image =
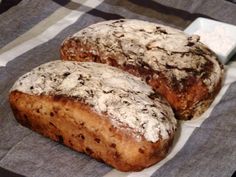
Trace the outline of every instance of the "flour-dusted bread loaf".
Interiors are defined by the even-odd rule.
[[[61,47],[61,56],[63,60],[90,61],[104,63],[120,68],[142,78],[158,92],[164,96],[169,102],[174,110],[176,117],[180,119],[187,120],[198,116],[206,110],[209,106],[220,89],[223,72],[223,67],[218,60],[215,54],[199,41],[199,36],[189,36],[178,30],[173,28],[153,23],[137,20],[121,19],[123,20],[106,21],[92,25],[65,39]]]
[[[45,136],[62,143],[78,151],[83,152],[97,159],[99,159],[122,171],[137,171],[149,166],[159,161],[165,157],[172,142],[176,127],[176,121],[172,110],[167,101],[153,92],[150,86],[149,86],[139,78],[116,68],[107,65],[87,62],[83,63],[59,60],[44,64],[34,69],[30,72],[20,77],[11,90],[9,98],[11,107],[18,122],[27,127]]]

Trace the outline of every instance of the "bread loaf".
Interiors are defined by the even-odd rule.
[[[176,121],[172,110],[167,101],[157,94],[154,93],[152,89],[139,78],[107,65],[97,63],[64,61],[57,60],[42,65],[25,74],[16,81],[10,92],[9,100],[14,114],[18,122],[27,127],[43,135],[61,143],[77,151],[83,152],[112,166],[122,171],[137,171],[149,166],[159,161],[165,157],[172,142],[176,127]]]
[[[61,47],[61,56],[63,60],[90,61],[104,63],[120,68],[130,73],[143,78],[148,84],[152,86],[154,90],[164,96],[173,108],[175,115],[178,119],[189,120],[202,114],[209,106],[221,88],[221,83],[223,75],[223,66],[218,60],[215,54],[199,41],[199,36],[188,36],[181,31],[170,27],[153,23],[137,20],[122,19],[102,22],[92,25],[80,31],[64,40]]]

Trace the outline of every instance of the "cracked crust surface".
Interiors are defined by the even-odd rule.
[[[223,66],[218,60],[215,54],[199,41],[199,36],[188,36],[181,31],[166,26],[138,20],[130,20],[124,19],[101,22],[90,26],[78,32],[64,41],[61,47],[61,56],[63,60],[91,61],[105,63],[115,66],[142,78],[158,92],[162,94],[169,102],[174,110],[177,118],[187,120],[199,115],[209,106],[220,89],[223,72]]]
[[[153,91],[151,87],[137,77],[111,66],[92,62],[78,62],[57,60],[42,65],[20,77],[13,86],[10,92],[9,101],[14,114],[18,122],[27,127],[43,135],[68,146],[80,152],[83,152],[97,159],[101,160],[122,171],[139,171],[160,161],[165,157],[172,143],[176,128],[177,123],[172,110],[168,103],[160,96]]]
[[[114,126],[125,126],[127,130],[130,129],[134,136],[138,141],[142,136],[148,141],[155,142],[161,139],[168,139],[170,134],[175,131],[176,125],[176,121],[173,113],[168,103],[160,96],[154,93],[151,87],[144,82],[139,78],[116,68],[107,65],[91,62],[77,62],[56,60],[42,65],[36,68],[22,76],[18,80],[12,87],[11,91],[15,91],[15,90],[32,95],[37,95],[60,96],[68,97],[84,103],[88,105],[97,113],[101,115],[107,115],[110,119]]]

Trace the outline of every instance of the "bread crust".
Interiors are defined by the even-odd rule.
[[[154,143],[146,140],[142,136],[140,140],[138,140],[132,135],[131,131],[125,127],[114,127],[107,115],[102,115],[98,114],[87,105],[75,99],[66,97],[62,95],[56,96],[32,95],[18,91],[12,91],[9,96],[9,101],[12,109],[17,121],[21,124],[41,134],[65,145],[77,151],[86,153],[87,154],[98,160],[103,161],[121,171],[139,171],[156,163],[164,158],[167,154],[168,150],[172,143],[174,135],[172,131],[168,139],[160,139]]]
[[[104,63],[117,67],[134,75],[143,78],[148,84],[152,86],[154,90],[166,98],[174,110],[176,118],[183,120],[189,120],[202,114],[210,105],[221,88],[221,84],[223,77],[223,66],[218,60],[215,54],[205,46],[199,42],[199,37],[195,36],[187,36],[180,31],[166,26],[135,20],[117,20],[113,21],[109,21],[96,24],[84,29],[63,41],[60,51],[62,60],[72,60],[84,62],[84,61]],[[170,38],[175,42],[166,43],[165,39]],[[104,33],[100,32],[104,29]],[[139,38],[135,37],[136,34]]]

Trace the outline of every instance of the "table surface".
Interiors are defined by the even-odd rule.
[[[221,0],[201,0],[197,1],[181,0],[147,0],[143,1],[127,0],[72,0],[55,0],[43,1],[15,0],[9,1],[3,0],[0,6],[0,101],[0,176],[35,176],[50,177],[48,176],[67,177],[79,176],[100,177],[152,176],[157,177],[201,177],[205,176],[222,177],[231,177],[236,168],[236,118],[236,55],[225,65],[226,72],[222,88],[211,107],[198,119],[186,122],[180,122],[177,138],[168,156],[161,162],[141,172],[122,173],[83,154],[73,151],[66,147],[41,136],[18,124],[15,120],[8,103],[8,94],[9,90],[18,77],[43,63],[60,58],[59,49],[61,42],[68,36],[87,26],[96,22],[112,19],[129,18],[146,20],[174,27],[183,30],[198,17],[203,17],[220,21],[231,24],[236,25],[236,4],[229,1]]]

